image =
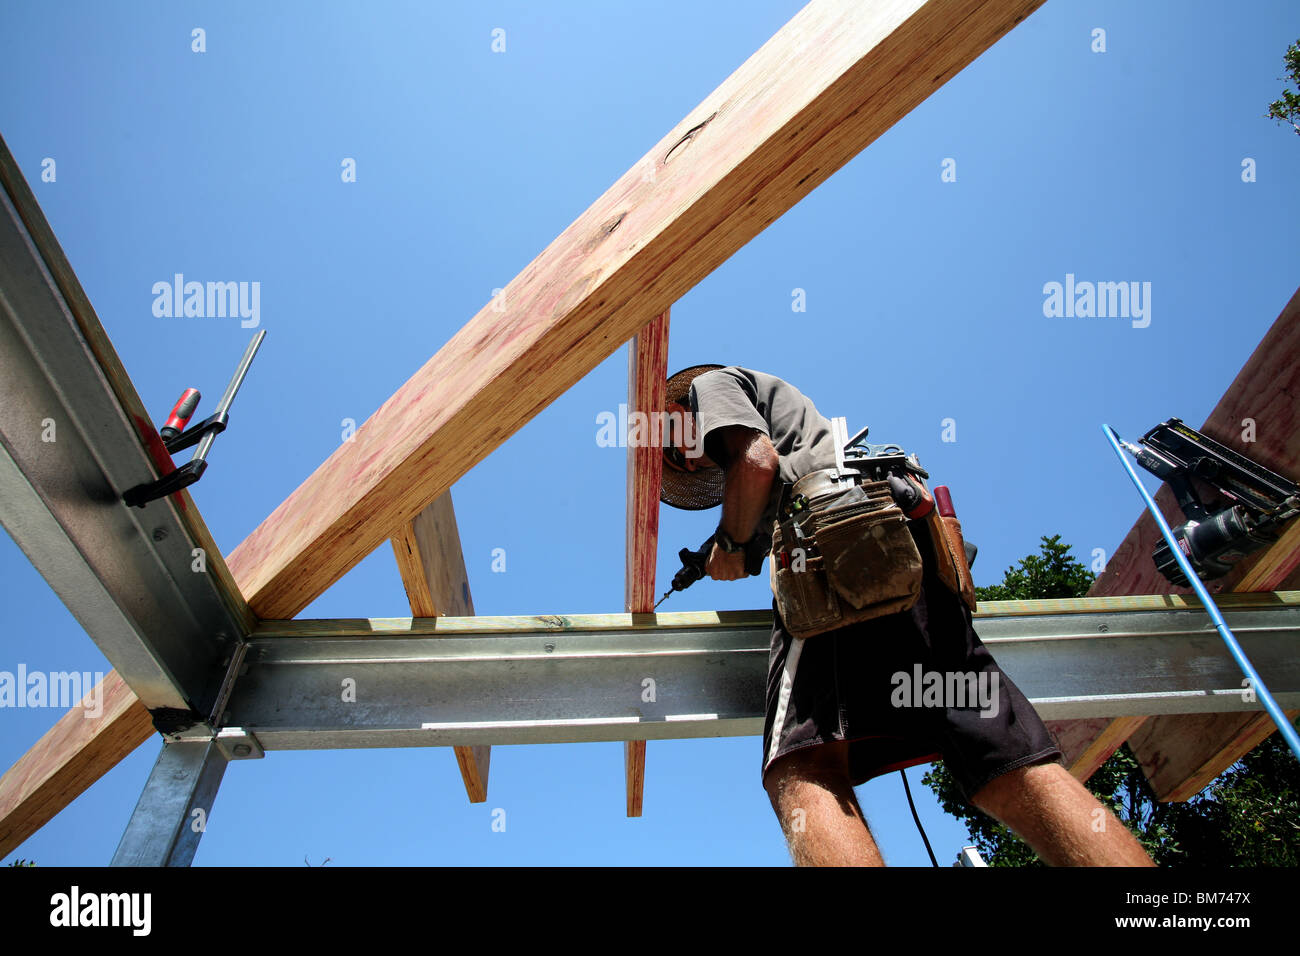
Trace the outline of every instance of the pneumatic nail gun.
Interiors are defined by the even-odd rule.
[[[1226,576],[1241,557],[1277,540],[1277,532],[1285,522],[1300,513],[1300,486],[1196,431],[1175,417],[1148,431],[1139,444],[1123,443],[1142,466],[1170,485],[1187,520],[1173,528],[1173,536],[1202,581]],[[1176,586],[1190,586],[1163,538],[1152,552],[1157,569]],[[1226,500],[1210,507],[1203,503],[1191,481],[1193,477],[1215,489]]]

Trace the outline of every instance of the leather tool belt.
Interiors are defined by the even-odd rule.
[[[807,475],[785,490],[772,534],[770,577],[773,594],[786,629],[797,638],[806,638],[868,619],[911,609],[922,588],[923,564],[909,521],[894,501],[887,480],[866,480],[830,468]],[[950,589],[966,598],[973,611],[974,597],[962,542],[956,541],[956,553],[944,520],[934,508],[923,521],[934,545],[939,577]]]

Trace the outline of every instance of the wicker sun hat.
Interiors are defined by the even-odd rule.
[[[715,507],[722,503],[725,485],[725,472],[719,467],[700,468],[690,472],[682,465],[680,452],[665,444],[661,488],[661,503],[683,510],[703,510]],[[666,405],[677,403],[689,409],[689,390],[694,379],[707,372],[726,367],[718,364],[704,364],[690,367],[676,373],[667,380],[665,400]]]

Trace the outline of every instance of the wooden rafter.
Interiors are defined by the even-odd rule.
[[[1197,795],[1227,768],[1277,730],[1267,712],[1248,713],[1189,714],[1150,718],[1134,731],[1128,742],[1157,798],[1166,801],[1185,801]],[[1285,711],[1289,719],[1295,720],[1297,710]]]
[[[633,613],[649,613],[654,607],[660,494],[663,461],[660,447],[629,443],[627,462],[625,609]],[[628,379],[628,413],[661,411],[665,402],[670,312],[666,312],[645,326],[629,344]],[[625,773],[628,817],[636,817],[642,814],[646,741],[627,741],[625,745]]]
[[[1067,720],[1045,721],[1048,727],[1056,736],[1064,756],[1065,764],[1074,777],[1085,783],[1100,767],[1148,718],[1144,716],[1127,716],[1114,718],[1097,717]]]
[[[473,616],[474,610],[450,491],[446,491],[390,540],[414,617]],[[455,746],[454,752],[470,802],[486,802],[490,746]]]

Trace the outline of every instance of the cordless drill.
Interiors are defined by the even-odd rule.
[[[683,591],[705,576],[707,562],[715,542],[715,535],[711,534],[696,552],[684,547],[678,552],[682,566],[673,578],[671,587],[655,605],[655,609],[675,591]],[[747,545],[744,552],[746,573],[751,576],[759,574],[769,546],[765,535],[756,532]]]

